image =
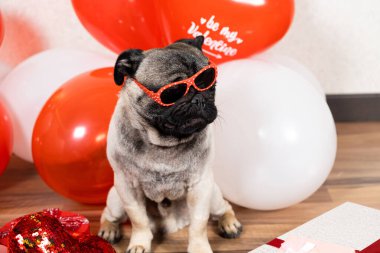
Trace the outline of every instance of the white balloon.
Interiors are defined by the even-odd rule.
[[[47,100],[60,86],[73,77],[87,71],[103,67],[113,66],[114,62],[113,57],[71,49],[51,49],[35,55],[29,58],[15,67],[3,80],[0,84],[0,98],[9,108],[14,128],[14,152],[20,157],[28,161],[32,161],[31,146],[32,134],[33,128],[39,113]]]
[[[2,62],[0,62],[0,81],[8,74],[11,69],[10,66]]]
[[[271,210],[284,208],[302,201],[316,191],[325,181],[331,170],[335,159],[337,144],[336,129],[330,110],[325,101],[313,86],[308,81],[296,72],[279,64],[250,59],[229,62],[219,66],[219,73],[217,91],[217,104],[219,111],[219,122],[216,122],[216,163],[214,167],[215,178],[225,197],[232,202],[245,207],[262,210]]]
[[[296,60],[290,57],[284,55],[272,53],[271,51],[266,51],[264,52],[256,55],[252,57],[252,59],[265,61],[269,63],[276,63],[288,68],[291,70],[296,72],[304,78],[325,98],[325,93],[319,81],[313,73],[307,68]]]

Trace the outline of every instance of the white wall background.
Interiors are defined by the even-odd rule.
[[[293,57],[310,69],[318,78],[321,82],[324,90],[327,94],[348,93],[380,93],[380,0],[296,0],[296,13],[294,22],[289,32],[283,40],[270,50]],[[0,61],[12,67],[34,53],[50,48],[59,47],[69,47],[96,51],[102,53],[111,53],[104,47],[91,37],[81,25],[74,12],[70,0],[0,0],[0,8],[2,12],[6,30],[3,44],[0,49]]]
[[[295,58],[312,70],[321,82],[326,93],[332,94],[339,93],[380,93],[380,0],[296,0],[296,15],[292,26],[289,32],[283,40],[272,49],[276,52],[286,54]]]

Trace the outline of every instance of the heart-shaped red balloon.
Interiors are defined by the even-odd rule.
[[[104,1],[82,0],[72,0],[73,6],[80,20],[84,26],[97,40],[110,49],[117,53],[130,48],[140,48],[144,50],[152,48],[165,46],[166,42],[162,34],[155,11],[153,1],[137,1],[115,0]]]
[[[147,49],[155,47],[162,47],[179,39],[194,37],[198,35],[204,35],[206,39],[203,48],[206,55],[215,62],[219,63],[235,59],[247,57],[268,48],[284,36],[292,21],[294,10],[294,0],[195,0],[185,1],[163,0],[141,1],[110,0],[108,1],[72,0],[74,7],[79,18],[88,31],[103,44],[118,53],[129,48],[136,48]]]
[[[219,63],[235,59],[248,57],[254,53],[261,51],[272,45],[283,37],[291,24],[294,10],[294,5],[293,0],[214,0],[210,1],[198,0],[184,1],[160,0],[160,13],[161,21],[164,25],[165,34],[167,41],[171,42],[183,37],[195,37],[198,35],[204,35],[205,39],[203,47],[204,53],[215,62]]]

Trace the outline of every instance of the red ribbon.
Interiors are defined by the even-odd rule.
[[[282,243],[284,243],[284,240],[283,240],[276,238],[275,239],[267,243],[267,245],[277,248],[281,248]]]
[[[375,242],[366,248],[361,251],[357,251],[357,252],[364,253],[380,253],[380,238],[379,240]]]
[[[366,248],[361,251],[357,250],[356,249],[356,253],[380,253],[380,238],[379,240],[375,242]],[[267,245],[277,248],[280,248],[281,246],[284,242],[285,241],[277,238],[267,243]]]

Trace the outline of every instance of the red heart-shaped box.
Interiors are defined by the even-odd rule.
[[[58,209],[50,209],[42,212],[26,215],[8,223],[0,229],[0,244],[8,247],[8,253],[42,253],[46,252],[65,253],[74,253],[78,252],[85,253],[113,253],[115,252],[111,245],[99,237],[90,235],[89,224],[88,220],[83,216],[67,212],[63,212]]]

